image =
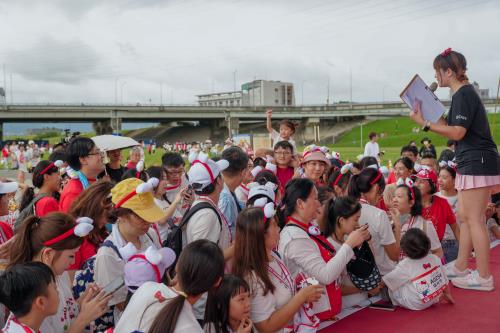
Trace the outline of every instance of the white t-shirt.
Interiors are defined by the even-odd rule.
[[[293,153],[294,155],[297,154],[297,149],[296,144],[293,138],[291,137],[287,140],[286,140],[280,136],[279,132],[273,129],[272,133],[270,134],[272,142],[273,148],[276,143],[282,141],[288,141],[293,147]]]
[[[395,267],[396,263],[389,258],[385,250],[384,245],[395,244],[396,241],[392,229],[391,225],[386,212],[378,208],[368,204],[362,203],[361,215],[359,221],[360,225],[368,224],[368,228],[372,238],[371,240],[373,248],[375,260],[381,274],[384,275],[391,271]]]
[[[212,209],[207,208],[205,209],[201,209],[194,214],[188,222],[185,230],[182,234],[183,240],[183,247],[190,243],[199,239],[206,239],[218,244],[222,251],[230,246],[232,241],[230,229],[222,214],[220,212],[222,221],[220,223],[216,212]],[[205,294],[193,305],[193,311],[197,319],[203,319],[207,295]],[[192,207],[205,200],[198,199],[193,203]]]
[[[458,195],[452,196],[444,196],[442,192],[438,192],[437,195],[443,198],[447,199],[448,203],[449,203],[452,210],[456,217],[456,221],[459,227],[460,223],[457,217],[457,211]],[[443,240],[454,240],[456,239],[452,230],[449,224],[446,224],[445,232],[443,238]]]
[[[221,215],[222,220],[221,223],[215,211],[207,208],[208,209],[202,209],[196,212],[191,218],[186,227],[186,231],[183,235],[183,246],[184,246],[198,239],[206,239],[218,244],[221,249],[224,250],[231,245],[231,235],[228,224],[224,223],[224,219]],[[192,207],[203,201],[198,199],[193,203]]]
[[[441,295],[448,282],[447,276],[439,258],[433,254],[429,254],[423,258],[417,260],[406,258],[398,263],[397,267],[391,272],[384,276],[383,280],[389,289],[389,294],[394,304],[413,310],[422,310],[438,302]]]
[[[274,292],[269,292],[264,296],[264,286],[260,279],[253,272],[252,276],[247,279],[247,281],[250,286],[252,300],[251,307],[251,318],[254,323],[259,323],[266,320],[277,310],[283,307],[294,296],[294,282],[283,262],[277,256],[273,256],[274,260],[270,262],[269,276],[275,288]],[[284,332],[284,330],[280,330],[276,332]]]
[[[151,282],[146,282],[134,293],[121,318],[114,329],[114,333],[129,333],[135,331],[148,332],[157,315],[170,300],[178,296],[174,290],[161,283]],[[179,316],[174,332],[184,333],[185,332],[203,332],[193,313],[191,304],[185,300],[183,308]]]
[[[341,276],[347,264],[354,255],[352,248],[344,243],[335,256],[326,263],[322,257],[318,246],[303,229],[291,226],[287,226],[281,231],[279,245],[278,249],[286,266],[289,270],[294,280],[295,280],[300,273],[304,273],[308,277],[313,277],[317,279],[319,283],[326,286],[335,283],[341,284]],[[330,309],[329,301],[325,289],[325,294],[321,298],[314,306],[319,313]]]
[[[111,247],[101,246],[98,251],[96,257],[94,269],[94,276],[95,282],[102,288],[119,276],[124,276],[124,271],[125,263]],[[145,252],[147,248],[153,245],[159,248],[161,247],[156,233],[150,229],[149,233],[140,236],[141,245],[140,252]],[[120,234],[117,223],[112,225],[112,231],[105,241],[109,240],[119,249],[127,245],[127,243]],[[115,305],[125,301],[128,292],[125,285],[114,293],[108,305]],[[117,311],[114,312],[118,315]]]
[[[423,217],[419,215],[414,218],[410,217],[402,224],[401,229],[401,237],[411,228],[416,228],[421,230],[425,232],[428,237],[429,237],[432,251],[439,250],[441,247],[441,243],[439,240],[436,230],[431,222],[427,220],[423,219]],[[424,222],[427,225],[424,229]],[[403,259],[403,254],[399,259]]]
[[[56,314],[45,318],[39,330],[44,333],[58,333],[67,332],[71,324],[76,318],[79,312],[78,304],[77,303],[73,296],[72,289],[71,290],[72,284],[69,277],[68,272],[65,272],[61,275],[56,277],[56,285],[59,297],[59,306]]]
[[[497,223],[494,218],[489,218],[487,221],[487,226],[490,243],[496,240],[497,239],[493,231],[496,227],[497,231],[500,227]]]
[[[343,309],[351,307],[359,304],[364,301],[368,299],[368,293],[360,290],[358,293],[342,296],[342,307]],[[355,287],[350,278],[348,274],[346,268],[342,273],[342,285],[347,286]],[[327,237],[328,241],[332,244],[336,251],[339,251],[343,244],[338,242],[331,237]]]
[[[246,206],[246,204],[248,200],[249,193],[249,189],[245,187],[242,185],[241,185],[237,187],[234,193],[240,203],[240,205],[243,204],[242,207]]]
[[[370,156],[378,159],[379,157],[379,146],[377,142],[372,142],[370,141],[366,143],[364,153],[364,157]]]
[[[5,325],[1,331],[1,333],[27,333],[29,332],[34,333],[38,333],[30,327],[26,325],[24,325],[17,321],[14,316],[11,313]]]

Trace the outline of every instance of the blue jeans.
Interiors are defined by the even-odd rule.
[[[457,240],[453,239],[454,240],[443,240],[441,243],[445,258],[447,264],[448,263],[452,261],[453,261],[457,258],[458,254],[458,244]]]

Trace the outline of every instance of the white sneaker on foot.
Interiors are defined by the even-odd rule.
[[[458,270],[453,262],[450,264],[445,266],[445,268],[446,274],[449,279],[460,277],[464,277],[468,275],[471,271],[467,268],[463,271]]]
[[[471,271],[470,274],[463,277],[458,277],[451,280],[452,284],[456,287],[464,289],[476,290],[481,291],[490,291],[494,290],[494,282],[492,274],[486,279],[480,277],[478,271]]]

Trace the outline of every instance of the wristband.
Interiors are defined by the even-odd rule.
[[[431,123],[429,123],[431,122],[427,120],[422,128],[423,131],[425,132],[429,131]]]

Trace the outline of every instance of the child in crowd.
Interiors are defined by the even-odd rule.
[[[272,140],[272,146],[274,147],[278,142],[283,141],[288,141],[293,147],[293,154],[295,155],[297,152],[297,148],[294,140],[292,137],[295,132],[296,128],[295,124],[291,121],[286,119],[281,121],[279,128],[279,133],[273,128],[272,123],[272,109],[268,109],[266,112],[267,122],[266,121],[267,128]]]
[[[223,279],[219,287],[209,294],[207,302],[207,309],[205,313],[205,323],[204,329],[206,333],[223,333],[230,332],[243,333],[252,332],[253,324],[250,318],[251,302],[249,285],[244,279],[231,275],[226,275]]]
[[[280,185],[280,192],[284,195],[284,190],[287,183],[293,178],[295,171],[294,167],[290,166],[293,159],[294,150],[294,146],[290,142],[286,141],[278,141],[274,146],[274,156],[277,168],[276,175],[278,177]]]
[[[438,179],[438,183],[440,190],[436,195],[446,199],[448,202],[452,211],[455,215],[457,225],[460,226],[457,214],[458,202],[458,192],[455,187],[456,171],[456,166],[454,162],[450,161],[442,161],[440,164],[440,169]],[[458,255],[458,240],[455,236],[449,224],[447,224],[443,238],[441,242],[446,260],[446,262],[450,262],[456,259]]]
[[[38,164],[34,169],[32,177],[33,186],[39,189],[36,195],[33,187],[28,187],[26,191],[24,192],[19,210],[22,214],[19,216],[26,216],[32,214],[42,217],[51,212],[55,211],[59,211],[59,203],[53,196],[54,192],[59,192],[61,183],[61,178],[59,172],[59,166],[62,166],[63,162],[59,161],[53,162],[44,160],[38,163]],[[16,230],[19,226],[19,224],[23,222],[21,217],[16,224]]]
[[[393,221],[395,220],[399,220],[401,225],[401,235],[403,235],[412,228],[417,228],[423,231],[428,236],[431,243],[431,252],[441,258],[444,256],[442,248],[436,231],[432,223],[422,217],[422,204],[420,191],[413,184],[411,180],[407,179],[406,182],[399,179],[397,185],[393,202],[393,206],[390,212]],[[404,253],[401,253],[400,260],[404,258]]]
[[[34,333],[39,331],[43,321],[48,317],[56,314],[59,306],[59,299],[54,274],[51,268],[40,262],[29,262],[13,266],[0,276],[0,302],[6,306],[11,312],[8,320],[1,333]]]
[[[429,239],[422,230],[415,228],[411,228],[404,235],[401,240],[401,246],[406,258],[399,262],[395,269],[383,277],[383,283],[388,287],[391,300],[394,304],[412,310],[423,310],[439,302],[441,298],[450,303],[454,303],[445,270],[441,264],[441,259],[434,255],[429,253],[431,244]]]

